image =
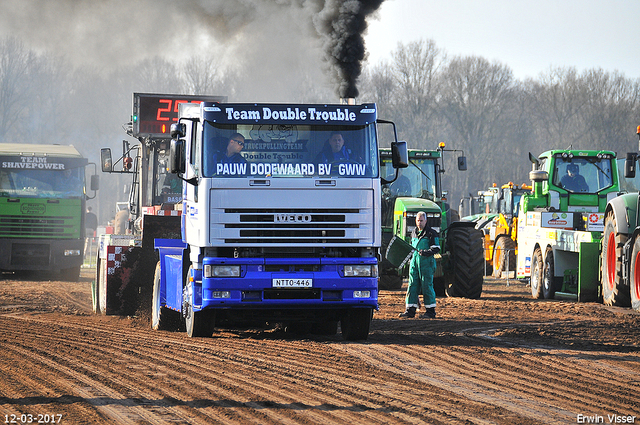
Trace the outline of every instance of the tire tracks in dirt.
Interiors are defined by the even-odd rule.
[[[638,371],[637,363],[614,378],[605,377],[601,380],[596,371],[609,359],[614,359],[619,366],[618,356],[614,353],[573,351],[539,347],[521,348],[491,337],[491,344],[484,343],[476,344],[474,340],[486,340],[486,333],[489,329],[459,331],[457,335],[472,342],[466,345],[461,339],[459,346],[440,346],[434,341],[427,345],[392,344],[359,346],[341,345],[334,347],[354,356],[358,356],[380,369],[401,374],[420,383],[447,389],[476,402],[493,404],[513,413],[543,423],[556,424],[575,423],[577,415],[594,411],[609,412],[637,412],[638,406],[637,394],[640,389],[637,381],[633,382]],[[597,363],[592,362],[594,357],[598,358]],[[558,354],[563,361],[558,362]]]
[[[438,321],[398,320],[397,315],[404,307],[403,293],[382,294],[381,311],[376,312],[369,341],[349,344],[336,337],[298,337],[272,330],[217,330],[211,338],[189,338],[182,332],[153,331],[142,319],[91,315],[88,288],[68,282],[8,282],[0,291],[0,376],[0,413],[36,413],[34,409],[63,413],[66,423],[117,423],[334,424],[351,423],[355,425],[396,423],[469,424],[539,424],[576,423],[577,414],[636,414],[640,411],[639,358],[632,332],[640,323],[635,316],[583,304],[527,301],[509,291],[519,288],[487,287],[482,300],[440,299]],[[603,339],[600,334],[612,324],[614,332]],[[616,345],[608,338],[615,337],[624,345]],[[506,296],[517,301],[500,302]]]

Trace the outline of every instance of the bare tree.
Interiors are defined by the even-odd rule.
[[[28,99],[28,120],[24,125],[22,131],[26,138],[33,143],[60,143],[65,144],[74,143],[74,141],[69,141],[70,135],[74,128],[74,114],[67,113],[77,106],[73,104],[74,94],[74,87],[70,76],[74,73],[70,63],[63,58],[54,56],[50,54],[45,54],[34,59],[30,74],[32,79],[32,92]]]
[[[584,111],[588,132],[585,137],[586,146],[593,149],[604,148],[617,151],[621,154],[626,151],[637,149],[635,133],[636,127],[640,122],[639,116],[640,108],[640,79],[632,80],[617,72],[609,73],[599,69],[586,71],[584,77],[588,88],[589,98],[588,104]]]
[[[469,57],[456,58],[449,63],[442,77],[442,95],[438,103],[445,118],[452,131],[453,148],[464,150],[469,158],[469,165],[473,172],[449,176],[454,187],[450,190],[455,194],[460,190],[467,194],[471,175],[474,177],[473,186],[480,184],[480,188],[486,187],[490,182],[490,175],[503,168],[511,166],[507,157],[507,137],[510,124],[507,112],[512,108],[515,101],[515,83],[510,67],[497,63],[491,63],[481,57]]]
[[[402,108],[403,113],[399,118],[399,122],[403,127],[406,138],[421,147],[427,147],[428,142],[433,140],[437,132],[438,108],[437,110],[438,87],[436,83],[438,74],[446,59],[433,40],[422,40],[405,45],[399,44],[396,50],[392,53],[394,74],[396,82],[397,93],[395,105]]]
[[[396,83],[392,67],[388,62],[384,61],[372,67],[367,67],[363,72],[360,79],[360,100],[363,102],[374,102],[378,104],[380,108],[390,107],[395,100]]]
[[[536,128],[540,131],[537,138],[549,148],[563,149],[572,146],[578,148],[582,139],[586,135],[587,128],[583,112],[589,101],[588,89],[583,78],[579,76],[575,68],[555,68],[549,72],[541,75],[539,81],[528,81],[528,91],[531,104],[531,111],[537,122]]]
[[[179,71],[177,65],[159,57],[144,60],[136,64],[132,68],[131,81],[136,88],[134,91],[139,92],[174,93],[182,93],[186,88],[184,82],[180,77]]]
[[[214,94],[221,90],[224,85],[224,75],[219,65],[214,58],[201,56],[196,56],[187,60],[181,68],[186,88],[186,94]]]
[[[0,142],[5,142],[10,136],[13,141],[20,140],[18,128],[26,119],[24,113],[28,106],[28,99],[33,88],[33,80],[31,74],[37,56],[25,47],[21,41],[14,37],[9,37],[0,41]]]

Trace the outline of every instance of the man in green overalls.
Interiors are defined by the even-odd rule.
[[[413,230],[411,243],[415,250],[410,264],[409,279],[409,283],[406,295],[406,308],[405,312],[400,314],[400,317],[411,318],[415,317],[416,312],[419,307],[419,297],[420,291],[423,295],[423,299],[426,310],[426,313],[420,315],[420,318],[435,318],[436,297],[433,285],[433,277],[436,267],[436,263],[434,255],[440,252],[439,240],[437,232],[426,225],[427,220],[425,212],[421,211],[416,214],[416,228]]]

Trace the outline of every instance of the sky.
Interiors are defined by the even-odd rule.
[[[480,56],[492,62],[497,61],[511,68],[516,79],[535,78],[555,67],[574,67],[580,72],[586,69],[600,68],[608,72],[620,71],[628,78],[640,78],[640,0],[385,0],[375,16],[368,20],[368,32],[365,39],[371,65],[390,58],[399,43],[406,44],[423,39],[430,39],[449,56]]]

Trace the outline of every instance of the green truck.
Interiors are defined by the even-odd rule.
[[[477,299],[481,296],[483,281],[483,248],[482,233],[474,227],[476,223],[460,221],[457,211],[451,209],[442,190],[441,176],[444,171],[442,156],[446,150],[443,142],[436,150],[409,150],[409,167],[399,170],[397,179],[393,180],[395,170],[392,166],[391,151],[387,149],[380,149],[381,174],[384,178],[382,188],[382,260],[380,266],[380,289],[401,289],[404,278],[408,276],[408,266],[395,264],[389,261],[388,248],[394,237],[410,242],[411,233],[415,226],[416,213],[423,210],[427,215],[427,225],[438,231],[441,247],[441,253],[436,255],[437,270],[434,276],[434,288],[439,296],[445,295]],[[462,155],[457,159],[459,171],[466,171],[466,159]]]
[[[88,162],[73,146],[2,143],[0,147],[0,271],[59,271],[63,280],[78,280],[83,259],[85,236],[84,215],[87,197],[85,187],[85,168]],[[98,180],[95,172],[91,179],[92,191],[98,190]]]

